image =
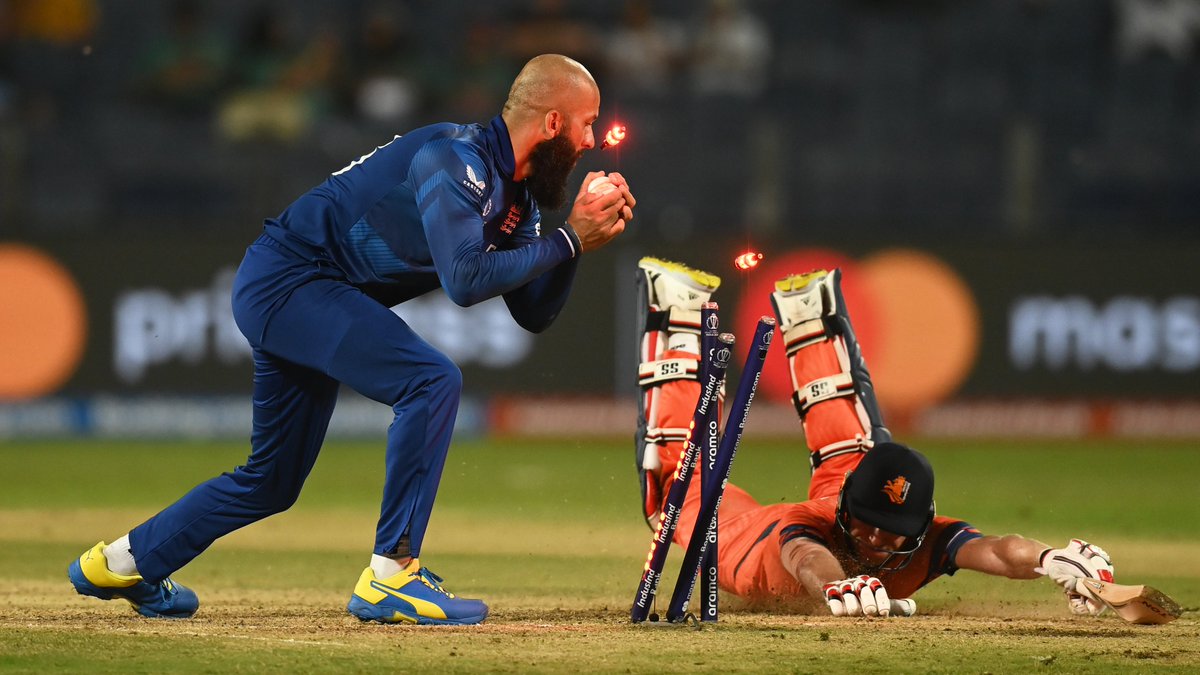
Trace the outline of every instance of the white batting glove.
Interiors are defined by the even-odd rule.
[[[889,616],[892,606],[886,589],[878,578],[865,575],[828,583],[823,586],[824,597],[833,616]]]
[[[1083,578],[1099,579],[1111,583],[1114,578],[1114,568],[1108,554],[1101,548],[1079,539],[1072,539],[1063,549],[1046,549],[1039,558],[1039,566],[1033,571],[1049,576],[1053,581],[1064,589],[1071,611],[1076,614],[1085,614],[1096,615],[1101,614],[1107,607],[1078,582]]]

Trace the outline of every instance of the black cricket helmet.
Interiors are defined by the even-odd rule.
[[[867,452],[857,467],[846,476],[839,499],[837,521],[845,537],[848,550],[870,570],[898,570],[906,566],[923,542],[934,517],[934,474],[929,461],[920,453],[898,443],[887,442],[877,444]],[[857,544],[871,548],[864,542],[857,542],[851,534],[851,518],[893,534],[903,536],[905,542],[896,550],[875,549],[890,555],[882,562],[875,565],[861,558]]]

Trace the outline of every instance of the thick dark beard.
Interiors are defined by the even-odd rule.
[[[565,204],[567,196],[566,189],[567,181],[580,156],[568,138],[561,134],[550,139],[540,142],[534,146],[529,158],[531,169],[530,174],[525,181],[526,187],[541,209],[557,210]]]

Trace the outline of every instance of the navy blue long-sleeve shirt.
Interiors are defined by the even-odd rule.
[[[390,307],[441,286],[453,302],[465,307],[502,294],[514,319],[524,328],[537,333],[549,326],[564,306],[574,277],[580,250],[578,238],[568,224],[542,235],[540,211],[523,184],[514,182],[515,161],[508,129],[499,115],[487,125],[434,124],[397,137],[340,170],[292,203],[278,218],[266,220],[265,232],[290,250],[304,256]]]

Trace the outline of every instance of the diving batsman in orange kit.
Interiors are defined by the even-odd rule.
[[[840,269],[790,276],[777,281],[771,299],[785,347],[794,390],[793,399],[802,424],[812,469],[808,501],[764,506],[730,482],[720,503],[718,569],[720,588],[748,600],[793,606],[802,611],[821,608],[837,616],[912,615],[917,605],[908,597],[938,577],[966,569],[1019,580],[1048,576],[1064,590],[1073,614],[1100,614],[1106,606],[1077,583],[1080,577],[1113,581],[1113,565],[1103,549],[1076,538],[1060,549],[1020,535],[983,535],[966,521],[935,514],[933,469],[923,454],[893,441],[882,421],[871,381],[840,290]],[[665,361],[699,361],[700,307],[720,285],[720,278],[670,261],[644,257],[639,263],[641,387],[637,459],[647,522],[656,523],[682,451],[700,390],[695,367],[655,367]],[[700,506],[699,471],[694,471],[673,542],[688,546]]]

